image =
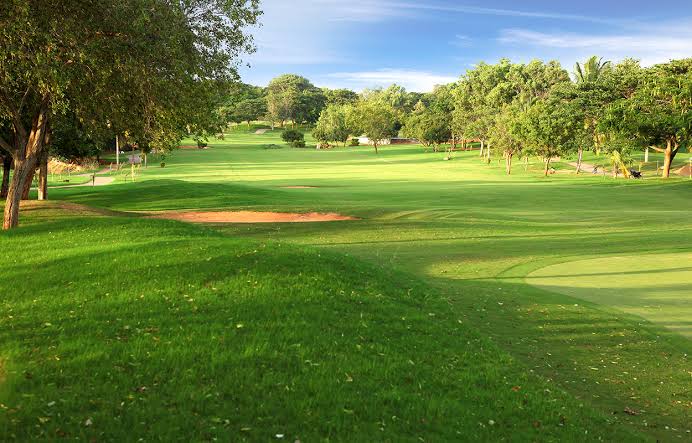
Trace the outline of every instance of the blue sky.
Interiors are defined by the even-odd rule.
[[[627,57],[639,58],[645,66],[674,58],[692,57],[692,0],[645,0],[518,1],[500,0],[474,1],[428,0],[262,0],[262,26],[253,30],[258,52],[242,59],[251,65],[241,69],[242,80],[257,85],[266,85],[271,78],[282,73],[295,73],[305,76],[318,86],[351,88],[358,91],[366,87],[385,86],[394,82],[414,91],[428,92],[436,84],[453,81],[479,61],[494,62],[503,57],[519,62],[556,59],[571,72],[574,63],[596,54],[614,62]]]

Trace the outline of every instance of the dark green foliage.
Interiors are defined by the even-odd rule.
[[[303,141],[304,139],[304,134],[301,132],[297,130],[293,129],[285,129],[281,134],[281,136],[282,140],[289,143],[297,141]]]

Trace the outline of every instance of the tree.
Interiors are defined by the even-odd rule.
[[[572,92],[572,99],[578,101],[585,116],[584,124],[590,135],[585,144],[578,147],[576,173],[580,174],[584,149],[594,148],[599,153],[604,135],[598,131],[598,122],[605,106],[616,98],[616,93],[608,83],[607,78],[612,71],[612,64],[608,61],[603,61],[594,55],[582,65],[578,61],[575,65],[574,77],[577,82]]]
[[[349,127],[354,128],[354,131],[361,133],[367,137],[374,146],[376,155],[378,152],[378,147],[383,141],[397,135],[396,127],[397,119],[396,113],[392,106],[381,100],[370,98],[372,99],[361,99],[357,104],[350,108],[347,117],[347,122]]]
[[[405,135],[412,138],[416,138],[420,143],[427,147],[432,145],[433,151],[438,152],[439,146],[450,141],[451,135],[451,125],[447,115],[440,109],[436,107],[427,107],[420,102],[420,103],[407,119],[405,124],[402,130]]]
[[[209,100],[222,85],[237,77],[237,54],[253,50],[251,39],[245,32],[245,26],[255,24],[259,13],[257,0],[220,2],[212,0],[193,0],[182,2],[163,2],[156,0],[105,0],[97,2],[52,1],[49,9],[43,0],[4,0],[0,6],[0,119],[12,126],[10,137],[0,139],[0,146],[13,156],[14,170],[5,207],[3,226],[7,230],[18,224],[20,197],[44,152],[52,118],[70,108],[86,125],[104,127],[110,124],[114,131],[131,133],[134,138],[162,148],[174,145],[186,127],[195,128],[203,123],[199,119],[211,110]]]
[[[583,120],[583,115],[572,101],[561,100],[560,94],[552,94],[545,99],[538,100],[519,115],[513,127],[512,133],[527,151],[542,158],[544,163],[544,175],[548,175],[551,160],[556,157],[569,155],[574,152],[581,141],[584,133]]]
[[[358,99],[358,94],[348,89],[330,89],[324,88],[323,93],[325,97],[325,106],[336,105],[345,105],[354,104]]]
[[[347,120],[347,108],[343,105],[329,105],[321,112],[320,117],[312,134],[315,139],[322,143],[337,142],[341,142],[345,144],[351,132]]]
[[[293,74],[284,74],[273,79],[267,87],[266,92],[268,115],[274,121],[279,121],[283,127],[285,121],[290,120],[294,126],[296,122],[315,122],[324,106],[325,98],[322,90],[316,87],[306,78]]]
[[[494,125],[490,135],[489,140],[493,145],[497,147],[496,152],[500,150],[505,161],[506,174],[511,175],[513,156],[521,154],[523,149],[522,138],[521,114],[522,110],[519,105],[515,103],[514,105],[505,105],[494,121]]]
[[[611,69],[611,61],[604,61],[596,56],[591,56],[583,65],[576,61],[575,66],[574,75],[577,83],[596,82],[602,77],[605,72]]]
[[[613,131],[637,146],[649,146],[664,154],[663,178],[669,177],[672,161],[683,146],[689,148],[692,129],[692,57],[658,65],[642,71],[635,81],[629,81],[628,96],[620,99],[608,108],[602,126],[607,130]]]
[[[231,87],[228,95],[222,107],[222,112],[225,116],[227,122],[238,123],[247,122],[248,128],[251,121],[260,119],[267,114],[267,106],[266,99],[263,88],[241,83],[236,83]]]

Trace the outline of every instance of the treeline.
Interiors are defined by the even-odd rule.
[[[467,72],[455,83],[437,86],[433,92],[424,94],[409,92],[396,84],[384,89],[366,90],[359,94],[345,89],[333,90],[317,88],[306,79],[295,75],[283,75],[272,80],[266,89],[241,84],[225,109],[229,121],[238,122],[265,119],[283,125],[286,121],[316,124],[312,135],[322,144],[344,142],[351,136],[366,135],[376,148],[384,140],[397,135],[414,138],[436,151],[446,144],[452,149],[470,140],[481,143],[481,156],[490,162],[492,156],[504,159],[509,175],[514,158],[532,156],[543,158],[546,175],[554,158],[576,156],[578,173],[585,150],[607,155],[611,159],[614,173],[629,174],[628,168],[634,151],[651,148],[664,154],[663,176],[668,178],[673,160],[681,149],[689,149],[692,129],[692,59],[677,60],[647,68],[630,58],[616,65],[593,57],[585,62],[576,64],[572,75],[555,61],[518,64],[505,59],[495,64],[481,63]]]

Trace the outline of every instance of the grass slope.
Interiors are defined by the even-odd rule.
[[[3,286],[0,349],[4,380],[0,386],[0,441],[66,438],[113,441],[143,439],[172,440],[270,440],[282,434],[286,439],[351,441],[380,440],[574,440],[582,438],[635,441],[636,437],[601,414],[526,372],[523,367],[463,321],[440,298],[431,296],[425,286],[405,276],[377,269],[347,257],[279,243],[233,239],[211,231],[174,222],[120,217],[73,217],[59,210],[36,209],[25,215],[30,225],[2,236]]]

